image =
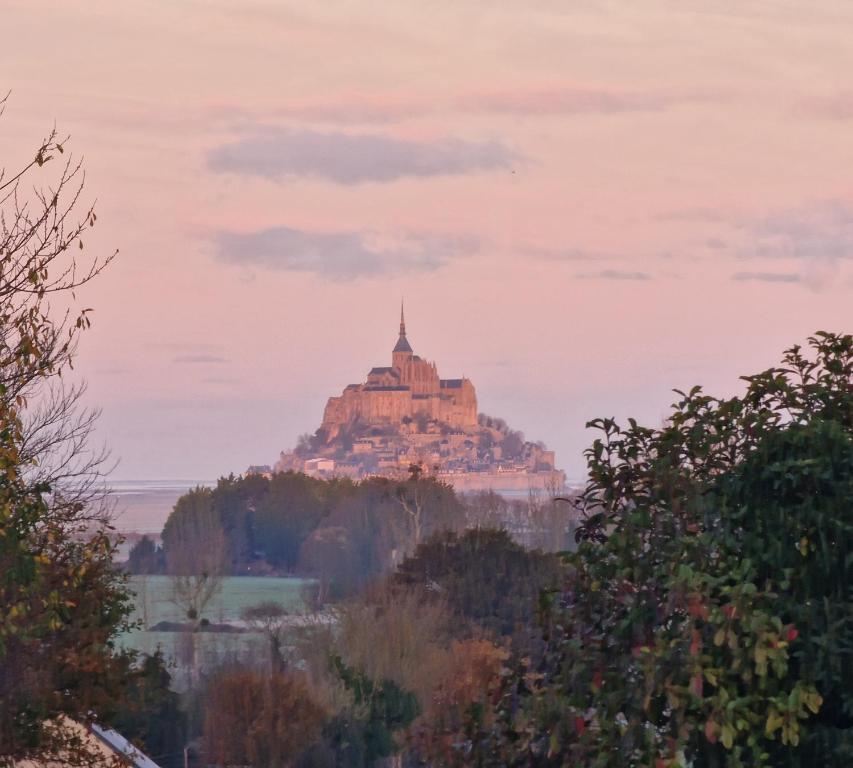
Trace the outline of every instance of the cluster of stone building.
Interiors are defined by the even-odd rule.
[[[476,390],[468,378],[441,379],[435,364],[415,355],[407,338],[402,307],[399,334],[392,352],[391,365],[371,368],[364,383],[348,385],[340,396],[329,398],[315,444],[308,455],[304,452],[283,454],[275,468],[280,471],[291,469],[317,476],[348,476],[356,479],[374,475],[407,476],[413,464],[455,485],[486,488],[542,486],[564,480],[564,474],[555,468],[555,454],[534,443],[525,443],[508,456],[502,445],[504,433],[478,423]]]
[[[402,306],[399,337],[392,353],[391,366],[371,368],[365,383],[348,385],[340,397],[330,397],[325,409],[321,430],[327,442],[332,442],[348,427],[357,423],[364,425],[397,425],[420,417],[445,424],[452,428],[469,428],[477,426],[477,400],[473,385],[467,378],[440,379],[435,365],[414,354],[407,338]]]

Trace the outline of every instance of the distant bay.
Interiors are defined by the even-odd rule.
[[[120,533],[135,533],[159,536],[166,520],[179,497],[192,488],[199,486],[214,488],[217,482],[213,480],[158,480],[130,480],[110,481],[109,485],[115,506],[115,515],[114,524]],[[498,493],[508,499],[526,499],[531,496],[540,500],[547,495],[541,490],[536,491],[524,490],[499,490]]]
[[[168,516],[180,496],[196,486],[215,487],[215,481],[207,480],[182,480],[133,480],[111,481],[109,485],[115,506],[115,515],[114,524],[120,533],[138,533],[159,535]]]

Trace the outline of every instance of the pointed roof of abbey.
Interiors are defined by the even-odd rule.
[[[405,325],[403,305],[401,301],[401,317],[399,335],[398,340],[392,352],[405,352],[412,353],[413,351],[406,337],[406,332]]]

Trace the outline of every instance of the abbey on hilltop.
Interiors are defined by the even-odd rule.
[[[555,468],[555,455],[542,444],[526,441],[522,433],[511,429],[502,419],[479,414],[475,388],[468,378],[440,379],[436,365],[414,354],[407,337],[404,314],[401,306],[399,335],[391,354],[391,365],[371,368],[364,383],[349,384],[340,396],[329,398],[320,428],[312,435],[302,435],[293,451],[281,453],[274,471],[298,470],[313,476],[362,478],[374,476],[405,478],[414,466],[451,484],[458,490],[494,489],[499,490],[560,489],[565,481],[565,473]],[[271,472],[270,467],[253,467],[252,472]]]
[[[348,385],[340,397],[330,397],[327,403],[321,427],[327,442],[334,440],[344,428],[357,422],[365,426],[397,424],[425,417],[456,429],[477,426],[477,401],[474,386],[468,378],[440,379],[435,365],[414,354],[406,335],[404,312],[401,304],[399,337],[392,351],[391,366],[371,368],[365,383]]]

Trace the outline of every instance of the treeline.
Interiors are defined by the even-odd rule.
[[[314,576],[330,588],[350,592],[358,585],[393,568],[422,541],[436,531],[462,529],[465,525],[465,508],[451,487],[432,478],[419,477],[415,472],[406,482],[377,478],[356,482],[343,479],[317,479],[298,472],[283,472],[269,478],[258,475],[221,478],[214,489],[196,488],[180,497],[163,528],[161,549],[143,537],[131,550],[127,569],[136,574],[193,571],[220,572],[230,574],[296,573]]]
[[[538,618],[541,596],[555,593],[565,581],[565,570],[558,555],[525,550],[503,530],[474,529],[461,533],[446,531],[432,534],[390,573],[370,584],[357,595],[329,609],[333,621],[311,621],[288,624],[282,607],[269,602],[247,609],[245,615],[255,629],[268,637],[268,654],[254,653],[205,670],[193,686],[179,696],[169,691],[159,656],[147,662],[148,694],[143,699],[132,689],[126,710],[115,721],[129,734],[141,740],[167,767],[183,765],[183,753],[176,745],[189,744],[191,765],[297,766],[301,768],[360,768],[394,764],[419,765],[446,752],[445,731],[461,726],[473,710],[487,711],[493,684],[510,658],[516,655],[540,663],[548,646]]]

